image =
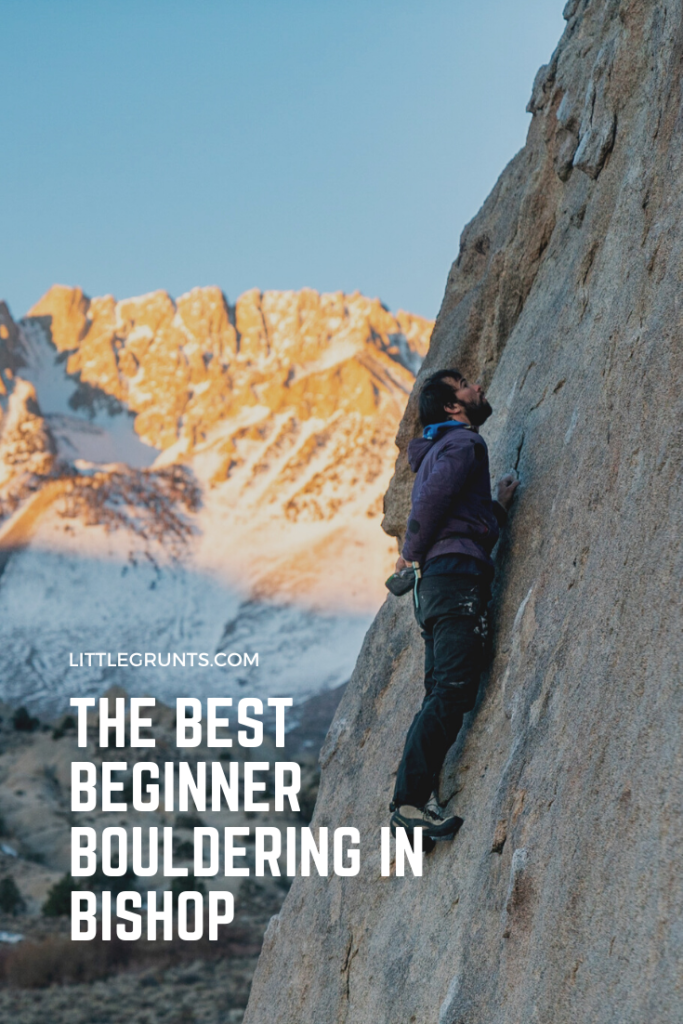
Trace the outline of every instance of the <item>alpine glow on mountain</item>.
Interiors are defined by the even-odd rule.
[[[432,323],[401,311],[394,316],[380,302],[358,295],[249,291],[230,306],[219,288],[197,288],[175,301],[164,291],[118,302],[110,296],[89,300],[80,289],[55,286],[18,323],[0,306],[0,372],[3,414],[0,426],[0,597],[3,697],[59,707],[66,693],[100,691],[115,681],[132,692],[153,691],[163,697],[186,691],[190,681],[183,669],[68,668],[70,651],[239,651],[260,654],[259,668],[197,671],[191,681],[200,694],[249,685],[249,692],[310,694],[348,679],[370,617],[380,603],[395,545],[379,530],[383,495],[394,467],[396,429],[429,339]]]

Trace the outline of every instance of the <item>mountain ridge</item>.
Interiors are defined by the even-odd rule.
[[[67,373],[80,375],[80,383],[99,389],[136,413],[136,432],[147,443],[165,450],[181,438],[194,445],[199,418],[202,432],[210,428],[207,413],[217,422],[234,411],[263,402],[274,412],[283,401],[283,390],[299,415],[310,416],[316,411],[318,398],[344,406],[345,388],[329,388],[330,371],[357,355],[374,348],[400,367],[416,370],[426,347],[424,334],[430,323],[400,311],[394,316],[377,300],[369,300],[358,294],[302,292],[247,292],[231,307],[218,287],[196,288],[174,301],[164,290],[117,302],[111,295],[90,300],[81,290],[54,285],[28,312],[26,321],[38,321],[48,330],[59,353],[68,354]],[[297,387],[302,378],[320,377],[318,389]],[[362,411],[367,411],[370,396],[360,393]],[[337,351],[338,360],[330,362],[330,353]],[[370,364],[367,372],[382,372]],[[385,359],[380,370],[390,369]],[[403,382],[400,372],[394,383]]]
[[[395,460],[394,433],[433,325],[409,314],[392,315],[379,302],[357,295],[251,291],[230,307],[219,289],[195,289],[176,301],[159,292],[129,300],[88,299],[80,289],[55,286],[17,323],[0,307],[0,512],[5,518],[4,571],[0,591],[6,641],[0,654],[5,697],[54,710],[69,684],[66,652],[84,636],[93,647],[143,643],[145,636],[169,647],[189,636],[205,650],[219,650],[224,636],[262,647],[268,671],[248,677],[261,693],[287,688],[302,696],[344,683],[391,564],[392,543],[380,532],[381,500]],[[132,692],[161,685],[166,698],[187,687],[187,678],[139,673],[116,681]],[[55,591],[57,573],[73,622],[54,635],[55,613],[41,595]],[[95,671],[80,681],[94,692],[113,682]],[[192,682],[213,690],[226,685],[226,676],[214,673]],[[41,608],[46,620],[37,630],[31,626],[31,609]],[[248,685],[246,674],[228,685]]]

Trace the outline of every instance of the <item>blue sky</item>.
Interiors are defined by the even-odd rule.
[[[196,285],[218,284],[232,300],[249,287],[361,291],[397,308],[435,317],[462,228],[476,212],[506,163],[523,144],[529,120],[525,107],[537,67],[548,60],[563,29],[561,0],[316,0],[3,0],[0,12],[3,42],[3,89],[0,104],[2,159],[0,292],[18,317],[53,283],[80,284],[89,295],[111,292],[120,298],[164,287],[175,296]]]

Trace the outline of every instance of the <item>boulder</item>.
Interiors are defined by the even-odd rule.
[[[267,935],[245,1019],[246,1024],[484,1024],[642,1024],[680,1021],[683,889],[677,864],[683,840],[681,730],[682,425],[680,315],[683,248],[682,1],[651,5],[640,0],[569,0],[564,38],[534,86],[529,137],[463,235],[419,381],[432,370],[453,365],[486,384],[494,415],[484,429],[496,475],[515,467],[521,482],[511,520],[497,555],[495,656],[477,704],[443,771],[440,796],[465,822],[455,841],[425,857],[423,877],[381,877],[379,844],[406,729],[421,700],[421,642],[407,598],[389,597],[371,628],[321,754],[322,778],[313,826],[358,826],[362,837],[362,868],[358,877],[298,878]],[[405,527],[411,480],[404,452],[417,427],[414,391],[399,432],[400,460],[385,503],[387,531],[399,537]]]

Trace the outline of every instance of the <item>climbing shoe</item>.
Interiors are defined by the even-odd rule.
[[[453,839],[463,823],[463,819],[455,815],[450,816],[440,819],[432,812],[426,808],[422,809],[409,805],[401,805],[393,812],[390,823],[392,834],[396,835],[396,827],[402,827],[409,830],[419,827],[423,828],[423,836],[436,841]]]

